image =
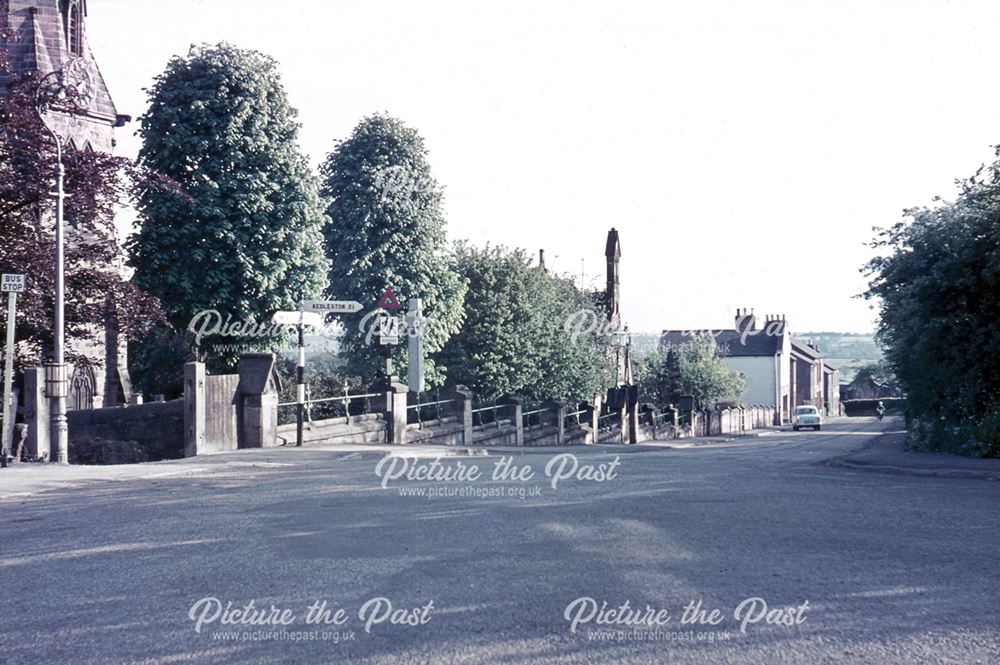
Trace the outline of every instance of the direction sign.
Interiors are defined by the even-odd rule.
[[[285,311],[276,311],[272,317],[272,322],[278,325],[299,325],[300,321],[304,325],[315,327],[323,327],[323,315],[313,312]]]
[[[304,309],[308,312],[331,313],[354,313],[360,311],[363,307],[361,303],[356,301],[322,301],[308,300],[303,302]]]
[[[379,316],[379,341],[380,345],[385,345],[398,344],[399,340],[399,318],[395,316]]]
[[[0,292],[8,292],[19,293],[25,290],[25,274],[3,274],[0,280]]]

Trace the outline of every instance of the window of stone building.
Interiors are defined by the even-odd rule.
[[[82,16],[79,0],[71,0],[66,11],[66,25],[67,41],[70,53],[77,56],[81,56],[83,52],[82,41]]]

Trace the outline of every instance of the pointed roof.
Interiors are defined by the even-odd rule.
[[[607,258],[620,258],[621,255],[619,237],[618,232],[615,228],[611,228],[608,234],[605,254]]]

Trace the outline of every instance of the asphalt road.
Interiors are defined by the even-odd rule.
[[[0,501],[0,663],[466,663],[663,663],[1000,663],[1000,510],[1000,484],[993,481],[887,475],[829,467],[822,461],[857,448],[899,423],[857,419],[833,424],[820,433],[786,433],[723,444],[620,454],[589,446],[575,461],[592,467],[589,479],[566,478],[553,487],[545,472],[552,452],[519,455],[512,461],[535,472],[531,480],[490,481],[498,456],[442,459],[446,470],[480,468],[483,477],[458,481],[390,479],[385,489],[375,471],[380,456],[315,450],[248,452],[212,458],[212,464],[180,476],[103,482]],[[705,621],[716,610],[715,625],[682,623],[684,606],[699,600]],[[307,624],[308,608],[324,600],[333,624]],[[242,613],[256,624],[241,624],[233,611],[252,601],[259,613]],[[452,495],[402,496],[422,490]]]

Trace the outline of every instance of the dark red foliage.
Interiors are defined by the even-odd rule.
[[[126,339],[137,339],[153,324],[166,324],[158,300],[140,291],[123,277],[122,251],[114,227],[114,209],[133,200],[138,192],[147,187],[172,187],[170,183],[145,171],[127,159],[93,151],[65,149],[65,222],[66,326],[67,354],[73,356],[74,341],[90,340],[108,325],[115,325]],[[34,97],[39,77],[35,74],[13,77],[5,49],[0,49],[0,81],[6,81],[0,94],[0,272],[27,274],[27,291],[19,296],[16,338],[21,342],[19,364],[38,363],[52,347],[54,260],[54,174],[56,162],[55,144],[35,110]]]

